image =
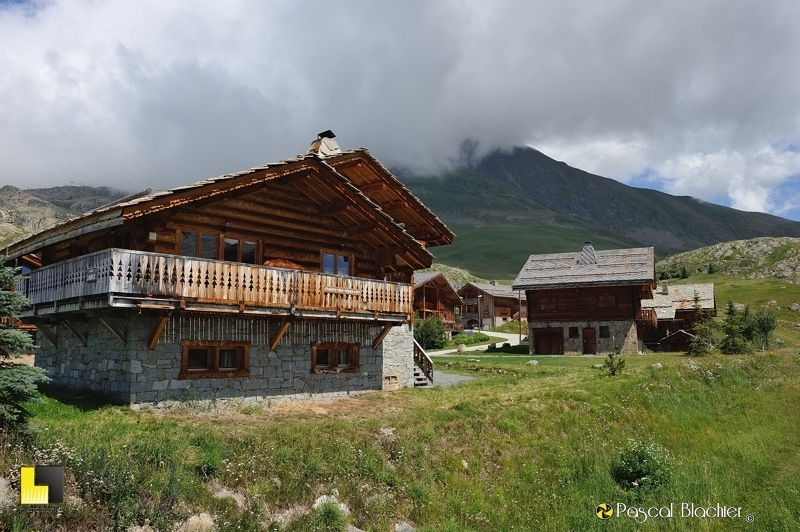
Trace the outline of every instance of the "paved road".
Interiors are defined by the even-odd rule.
[[[497,342],[501,345],[506,342],[513,346],[519,344],[519,334],[514,334],[495,332],[486,331],[486,334],[491,336],[502,337],[506,339],[504,342]],[[436,356],[457,353],[457,348],[434,351],[427,351],[427,354]],[[472,346],[466,346],[467,351],[473,351],[477,350],[482,351],[486,350],[487,345]],[[525,331],[523,331],[523,338],[526,336]]]

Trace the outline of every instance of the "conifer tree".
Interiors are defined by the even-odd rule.
[[[20,294],[12,290],[15,281],[13,268],[0,267],[0,432],[23,431],[27,428],[27,422],[32,414],[24,408],[23,403],[38,396],[37,384],[50,380],[42,369],[18,363],[14,360],[21,353],[31,349],[33,344],[28,334],[16,328],[17,317],[21,309],[27,304],[27,300]]]

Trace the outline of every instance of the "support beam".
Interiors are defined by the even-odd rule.
[[[61,324],[65,326],[84,346],[88,346],[87,336],[66,319],[62,319]]]
[[[159,317],[149,337],[148,342],[148,350],[153,350],[157,344],[159,338],[170,318],[170,314],[168,313]]]
[[[271,351],[276,349],[282,338],[288,329],[291,323],[287,318],[284,318],[281,323],[277,330],[271,339],[270,344],[270,349]]]
[[[394,325],[385,325],[382,330],[375,339],[372,344],[372,349],[375,350],[377,349],[391,330]]]
[[[57,336],[54,331],[44,324],[38,323],[37,322],[36,327],[56,348],[58,345],[58,340]]]
[[[123,344],[127,344],[127,332],[116,324],[110,317],[100,317],[99,320],[102,324],[108,328],[110,332],[116,336]]]

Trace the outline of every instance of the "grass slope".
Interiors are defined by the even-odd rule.
[[[386,531],[399,519],[413,523],[419,531],[574,530],[797,530],[800,525],[797,412],[800,407],[800,357],[794,350],[777,354],[692,360],[669,353],[630,358],[624,374],[613,379],[590,367],[598,358],[539,356],[540,366],[525,365],[529,357],[481,358],[481,363],[468,363],[456,357],[436,361],[476,378],[455,388],[373,393],[332,403],[286,407],[263,405],[217,412],[214,408],[156,413],[94,403],[83,398],[50,391],[42,403],[32,404],[39,430],[32,450],[18,445],[0,445],[0,471],[14,471],[18,464],[44,463],[64,464],[67,474],[67,505],[32,509],[13,505],[0,511],[2,530],[89,530],[120,529],[149,522],[156,530],[167,530],[202,511],[212,512],[220,530],[278,530],[285,516],[312,512],[289,523],[285,530],[321,530],[322,515],[309,509],[318,496],[335,492],[351,511],[349,522],[367,531]],[[646,493],[618,489],[609,474],[610,461],[629,438],[654,441],[668,448],[676,460],[673,480],[658,492]],[[640,507],[688,504],[736,506],[755,517],[754,525],[739,519],[651,519],[644,527],[624,516],[605,523],[594,515],[600,502]],[[649,368],[656,360],[665,366],[661,371]]]

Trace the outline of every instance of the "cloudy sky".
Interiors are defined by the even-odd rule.
[[[332,128],[344,148],[366,146],[385,163],[429,173],[446,170],[466,137],[478,141],[480,152],[526,144],[573,166],[628,183],[800,220],[800,3],[795,0],[754,2],[605,0],[601,2],[510,0],[373,1],[304,1],[32,0],[0,0],[0,183],[29,188],[67,184],[106,185],[129,191],[178,185],[302,153],[319,131]]]

